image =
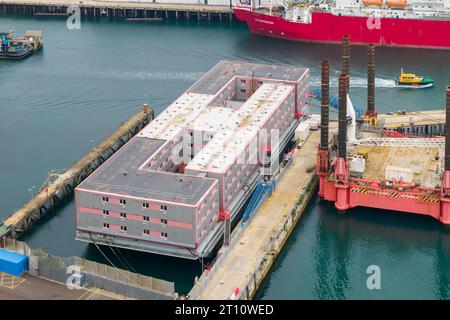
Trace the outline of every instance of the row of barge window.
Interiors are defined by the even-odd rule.
[[[109,197],[103,196],[102,198],[102,202],[104,203],[108,203],[109,201]],[[161,211],[167,211],[167,205],[161,205],[160,208]],[[143,208],[149,208],[149,203],[147,202],[143,202],[142,205]],[[121,205],[126,205],[126,200],[124,199],[120,199],[119,201]]]
[[[161,238],[166,239],[168,238],[168,233],[166,232],[161,232],[160,235]],[[150,230],[148,229],[144,229],[143,231],[144,235],[150,235]],[[108,223],[103,223],[103,228],[108,229],[110,228],[110,224]],[[123,232],[127,232],[127,226],[120,226],[121,231]]]
[[[161,224],[166,225],[168,224],[168,220],[166,219],[160,219],[161,223]],[[120,214],[120,218],[121,218],[125,219],[127,216],[127,214],[122,212]],[[146,222],[150,221],[150,217],[148,216],[143,216],[143,221],[147,221]],[[109,210],[103,210],[103,215],[105,216],[109,216]]]

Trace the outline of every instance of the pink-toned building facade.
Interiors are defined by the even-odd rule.
[[[78,240],[191,259],[209,255],[223,236],[223,216],[225,212],[234,219],[252,192],[261,175],[261,145],[278,154],[290,139],[299,120],[299,116],[308,94],[308,70],[303,68],[229,61],[222,60],[75,189],[75,215]],[[262,131],[279,133],[275,146],[271,135],[261,144],[261,135]]]

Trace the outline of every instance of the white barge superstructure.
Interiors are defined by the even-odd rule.
[[[262,170],[262,159],[269,156],[273,161],[291,138],[301,116],[301,111],[308,97],[308,69],[291,66],[262,64],[232,61],[221,61],[169,106],[76,188],[75,199],[76,239],[99,244],[192,259],[208,256],[223,236],[225,221],[233,221],[263,175],[271,174]]]

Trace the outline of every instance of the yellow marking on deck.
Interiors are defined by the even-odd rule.
[[[14,289],[21,285],[21,284],[26,281],[23,278],[14,276],[4,273],[0,272],[0,287],[2,287],[10,289]]]
[[[86,291],[75,300],[84,300],[82,299],[87,300],[83,298],[91,293],[91,289],[85,289]]]
[[[368,193],[368,190],[365,188],[352,187],[351,190],[351,192],[358,193]]]
[[[86,291],[75,300],[96,300],[95,296],[97,295],[100,296],[107,297],[113,300],[127,300],[131,299],[131,298],[110,292],[97,288],[82,288]]]
[[[440,200],[441,199],[427,196],[423,196],[419,199],[422,201],[432,203],[438,203]]]
[[[90,290],[91,292],[89,296],[84,299],[85,300],[90,300],[98,293],[98,289],[94,288],[95,289]]]

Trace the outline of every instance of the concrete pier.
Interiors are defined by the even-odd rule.
[[[0,241],[0,249],[28,256],[28,268],[21,276],[11,275],[0,271],[0,300],[51,300],[55,299],[62,300],[101,300],[118,299],[123,300],[127,299],[152,300],[170,300],[177,299],[178,295],[175,291],[175,283],[118,268],[113,265],[104,264],[76,256],[62,257],[48,253],[40,249],[31,249],[27,243],[13,239],[2,237]],[[76,280],[80,278],[73,278],[76,272],[83,278],[82,284]],[[71,268],[75,273],[68,272]]]
[[[231,5],[207,5],[206,3],[200,4],[187,4],[165,3],[121,1],[98,1],[94,0],[80,1],[75,3],[69,0],[2,0],[0,3],[0,12],[7,14],[23,14],[39,16],[68,16],[67,8],[74,5],[79,6],[81,17],[106,17],[126,19],[143,19],[154,18],[183,20],[234,21]]]
[[[310,198],[316,190],[317,178],[315,174],[316,152],[319,141],[320,131],[312,131],[309,136],[302,144],[300,150],[295,150],[291,164],[285,168],[277,182],[276,188],[271,197],[267,199],[255,213],[251,223],[243,229],[238,226],[233,233],[230,246],[221,250],[218,257],[212,267],[207,269],[198,280],[189,294],[191,299],[249,299],[253,297],[301,216]]]
[[[154,115],[153,110],[145,105],[140,111],[123,124],[114,132],[65,172],[57,175],[56,179],[45,186],[26,204],[8,217],[0,227],[0,237],[8,235],[14,238],[26,230],[37,220],[44,215],[63,199],[72,193],[75,187],[113,154],[132,137],[153,119]]]

